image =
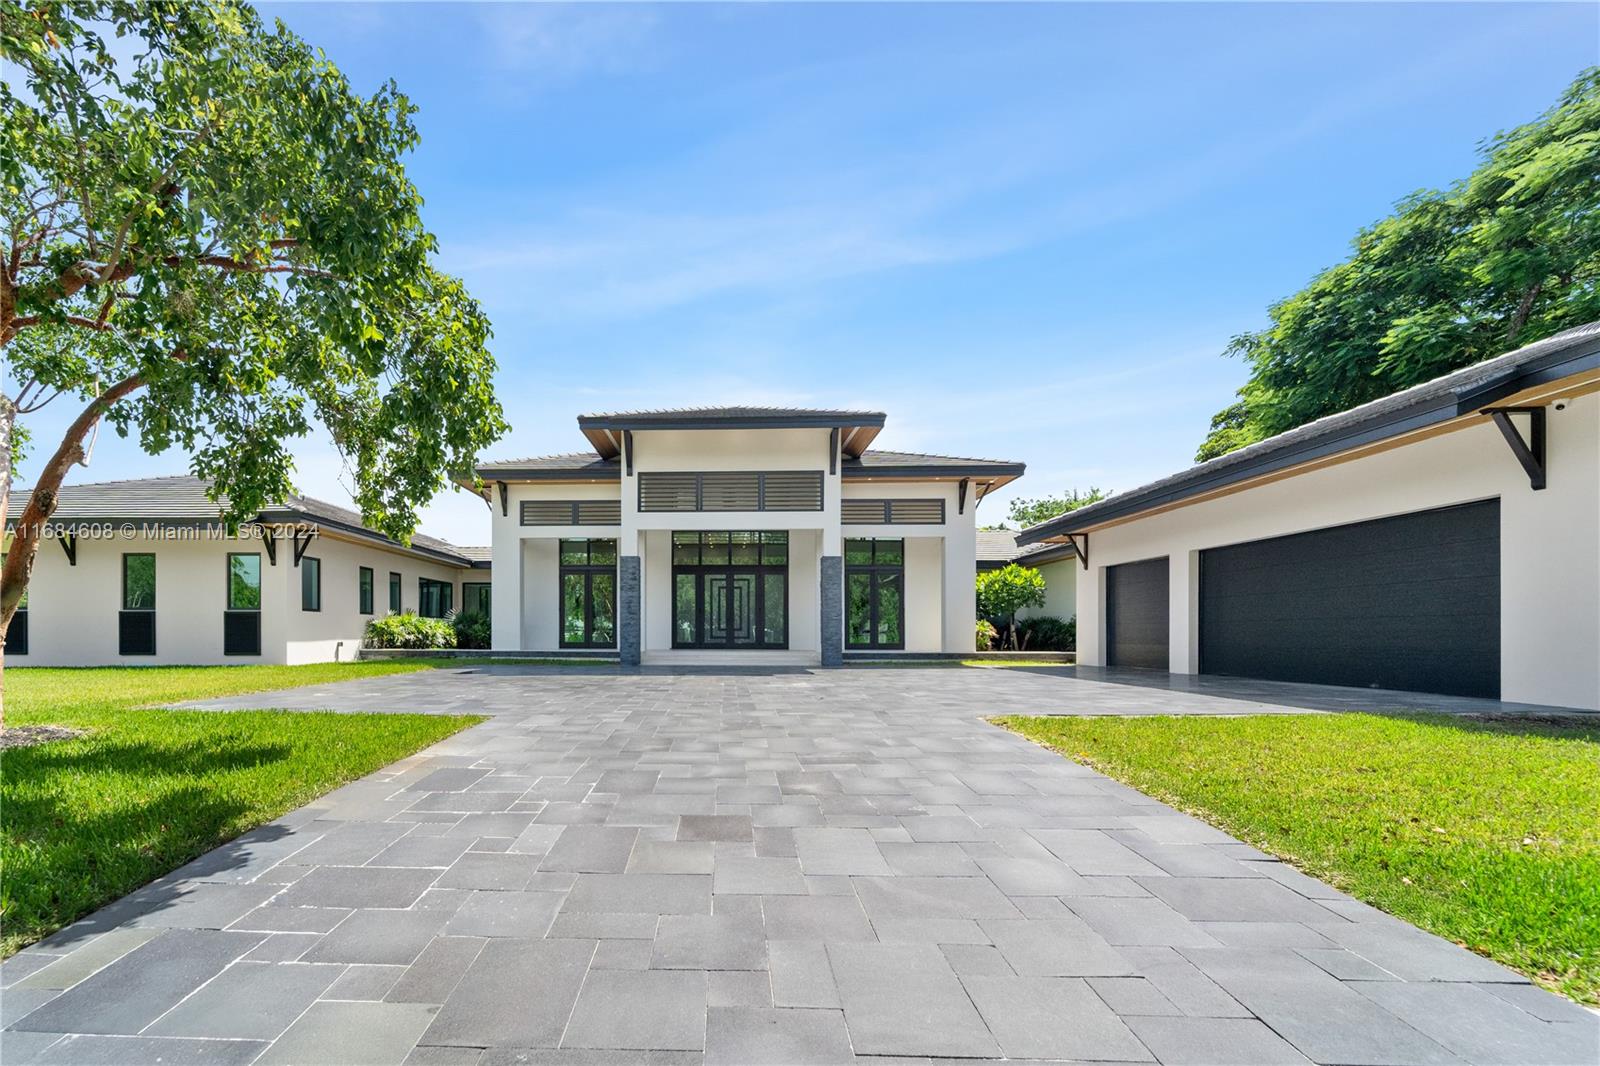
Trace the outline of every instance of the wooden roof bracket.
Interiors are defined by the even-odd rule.
[[[1066,534],[1068,540],[1074,548],[1080,559],[1081,566],[1084,571],[1089,570],[1089,532],[1079,534],[1071,533]]]
[[[1506,440],[1513,454],[1528,475],[1531,489],[1535,491],[1543,490],[1547,483],[1546,452],[1546,409],[1542,406],[1527,407],[1506,407],[1484,408],[1482,412],[1490,416]],[[1510,416],[1517,413],[1527,414],[1529,418],[1529,438],[1525,440],[1517,425]]]

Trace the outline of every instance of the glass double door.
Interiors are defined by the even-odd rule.
[[[673,646],[683,648],[787,648],[787,568],[732,566],[674,567]]]

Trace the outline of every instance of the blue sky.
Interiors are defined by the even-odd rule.
[[[1600,8],[1584,4],[597,6],[349,3],[260,5],[325,51],[365,90],[392,76],[420,107],[421,147],[409,163],[446,269],[464,276],[494,321],[498,392],[513,428],[490,458],[579,450],[574,417],[582,411],[735,402],[872,407],[890,415],[878,446],[1024,460],[1030,471],[1009,494],[1038,495],[1091,484],[1122,490],[1188,465],[1214,411],[1228,402],[1245,368],[1219,355],[1232,335],[1264,324],[1266,307],[1345,255],[1350,237],[1406,193],[1466,175],[1480,139],[1538,115],[1600,50]],[[80,481],[184,471],[185,456],[149,457],[106,435]],[[487,541],[486,509],[466,494],[444,494],[427,513],[423,529],[463,544]],[[309,439],[298,452],[301,490],[340,501],[348,479],[327,443]],[[979,511],[984,523],[1004,518],[1002,496]]]

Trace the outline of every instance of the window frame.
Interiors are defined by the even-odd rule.
[[[399,571],[390,571],[388,575],[389,585],[389,614],[403,614],[403,577]]]
[[[358,614],[370,616],[375,614],[375,573],[374,568],[366,566],[358,566]]]
[[[488,618],[492,612],[492,582],[470,582],[464,581],[461,583],[462,597],[460,612],[465,613],[473,609],[468,607],[469,590],[483,590],[490,600],[490,610],[476,611]]]
[[[322,570],[320,557],[303,556],[301,560],[301,611],[308,613],[320,613],[322,608]],[[314,606],[307,606],[307,577],[313,570],[315,574],[310,590],[314,593]],[[314,564],[309,567],[305,564]]]
[[[264,582],[260,563],[261,553],[241,552],[227,552],[225,560],[225,569],[224,610],[229,611],[254,611],[258,612],[262,609],[260,603]],[[236,607],[232,602],[233,580],[233,559],[238,558],[251,558],[256,559],[256,579],[257,607]]]
[[[454,583],[419,575],[418,582],[419,592],[417,614],[422,617],[445,619],[454,613]],[[440,591],[437,597],[439,609],[438,614],[429,614],[425,608],[428,606],[428,590],[432,587],[437,587]]]
[[[558,648],[608,649],[618,647],[620,577],[616,538],[562,538],[557,544],[558,576],[556,587]],[[597,575],[612,577],[612,616],[610,620],[611,641],[594,640],[594,580]],[[568,641],[566,620],[566,587],[568,577],[581,577],[583,589],[583,640]],[[584,563],[565,563],[566,545],[584,544]],[[609,545],[610,562],[595,562],[595,543]]]
[[[869,545],[868,562],[845,562],[843,599],[844,645],[845,650],[873,651],[878,650],[904,650],[906,634],[905,538],[844,538],[844,557],[848,561],[851,543]],[[865,576],[868,585],[867,624],[870,640],[864,643],[850,642],[849,591],[852,576]],[[891,575],[898,578],[896,621],[897,642],[879,641],[881,613],[881,577]],[[892,561],[879,559],[879,544],[898,546],[898,559]]]
[[[158,565],[155,552],[123,552],[122,557],[121,576],[122,580],[121,603],[121,610],[127,612],[154,612],[156,608],[156,577]],[[152,571],[151,577],[150,602],[149,607],[129,607],[128,602],[128,562],[134,558],[150,558]]]

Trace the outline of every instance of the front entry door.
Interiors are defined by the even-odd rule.
[[[676,648],[787,648],[787,586],[788,534],[782,531],[738,532],[673,532],[673,567],[672,646]]]

